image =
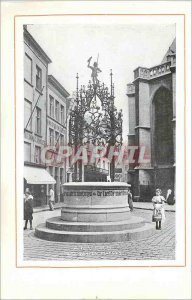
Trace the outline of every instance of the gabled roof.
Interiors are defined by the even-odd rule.
[[[47,63],[48,64],[52,62],[50,58],[48,56],[40,46],[29,32],[26,27],[25,25],[24,27],[24,40],[27,41],[28,41],[29,45],[31,44],[35,49]]]
[[[170,55],[176,54],[176,38],[175,38],[170,46],[167,51],[164,57],[163,58],[162,62],[160,63],[164,63],[167,62],[167,56]]]
[[[48,75],[48,83],[55,87],[55,89],[59,91],[61,95],[65,96],[63,97],[68,97],[70,95],[66,90],[58,81],[53,75]]]

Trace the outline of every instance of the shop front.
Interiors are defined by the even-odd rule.
[[[34,207],[43,206],[48,204],[48,197],[47,193],[48,189],[48,185],[54,185],[56,182],[54,178],[43,168],[38,167],[24,166],[24,192],[28,187],[34,199],[33,205]]]

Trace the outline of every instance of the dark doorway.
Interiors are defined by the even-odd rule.
[[[173,114],[172,100],[171,93],[165,88],[160,88],[156,93],[153,101],[154,115],[154,146],[155,154],[154,152],[155,161],[157,165],[168,165],[172,164],[174,159],[173,144],[173,128],[172,124]]]

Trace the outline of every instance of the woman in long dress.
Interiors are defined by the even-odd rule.
[[[25,193],[24,202],[24,217],[25,223],[24,230],[28,229],[27,228],[28,220],[30,223],[30,230],[34,229],[32,228],[33,212],[33,204],[32,206],[33,196],[29,193],[31,192],[27,192]]]

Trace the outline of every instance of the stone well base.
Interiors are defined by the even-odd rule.
[[[45,239],[51,241],[67,242],[86,243],[94,243],[117,242],[143,238],[150,235],[154,229],[154,225],[145,223],[143,219],[132,215],[128,205],[128,185],[125,183],[113,182],[115,183],[99,183],[72,183],[64,184],[64,204],[61,210],[61,216],[59,217],[48,219],[45,224],[42,224],[36,227],[35,231],[35,235],[39,238]]]

